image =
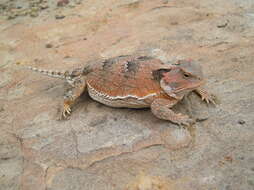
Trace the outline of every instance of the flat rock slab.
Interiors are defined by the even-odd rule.
[[[254,81],[253,77],[254,47],[253,39],[254,35],[254,2],[250,0],[213,0],[185,0],[181,1],[147,0],[129,0],[119,1],[111,0],[61,1],[65,6],[57,6],[58,2],[49,0],[28,2],[12,0],[0,2],[0,32],[0,164],[0,189],[45,190],[84,189],[93,190],[186,190],[220,189],[231,190],[245,190],[254,188],[254,135],[253,131],[254,121]],[[136,53],[158,57],[165,62],[173,62],[180,59],[189,58],[197,61],[202,65],[207,81],[207,88],[218,97],[218,104],[215,108],[202,103],[196,95],[191,94],[175,107],[176,111],[186,113],[199,121],[190,128],[181,128],[169,122],[156,119],[149,109],[134,110],[130,109],[113,109],[92,101],[85,93],[74,109],[71,118],[66,121],[58,121],[59,111],[66,85],[61,81],[36,74],[18,67],[15,63],[21,62],[27,65],[48,69],[65,70],[84,65],[97,59]]]

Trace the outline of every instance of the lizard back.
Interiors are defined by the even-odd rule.
[[[88,89],[89,95],[95,100],[107,105],[114,107],[129,107],[134,108],[149,107],[150,103],[155,97],[162,96],[167,96],[161,89],[158,77],[156,77],[156,71],[163,68],[170,68],[170,65],[165,64],[161,61],[152,57],[142,56],[137,57],[133,56],[121,56],[119,57],[113,58],[105,60],[103,62],[93,65],[91,71],[87,74],[86,81]]]

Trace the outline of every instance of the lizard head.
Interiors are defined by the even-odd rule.
[[[200,65],[196,63],[189,60],[180,60],[182,61],[178,61],[178,63],[173,65],[170,69],[166,70],[168,71],[163,73],[160,81],[160,85],[161,87],[168,95],[177,99],[182,99],[184,95],[185,95],[191,91],[194,90],[200,86],[204,83],[202,70]]]

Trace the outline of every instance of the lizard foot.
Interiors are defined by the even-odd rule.
[[[71,114],[71,109],[69,105],[68,104],[64,104],[63,107],[63,109],[61,113],[61,119],[67,119],[69,115],[70,117]]]
[[[212,103],[214,105],[216,105],[216,96],[212,94],[210,94],[206,92],[202,94],[201,97],[202,101],[205,101],[207,104]]]

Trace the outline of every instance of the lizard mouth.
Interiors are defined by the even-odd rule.
[[[203,84],[203,81],[196,81],[191,84],[189,82],[189,85],[175,85],[165,84],[165,83],[162,79],[161,84],[161,86],[164,91],[171,97],[178,99],[182,99],[184,95],[188,94],[191,91],[197,88]]]
[[[181,93],[181,92],[185,91],[189,92],[187,91],[191,91],[199,87],[205,83],[202,81],[199,82],[194,85],[192,85],[188,87],[183,87],[175,88],[169,87],[171,88],[171,92],[175,94],[177,93]]]

